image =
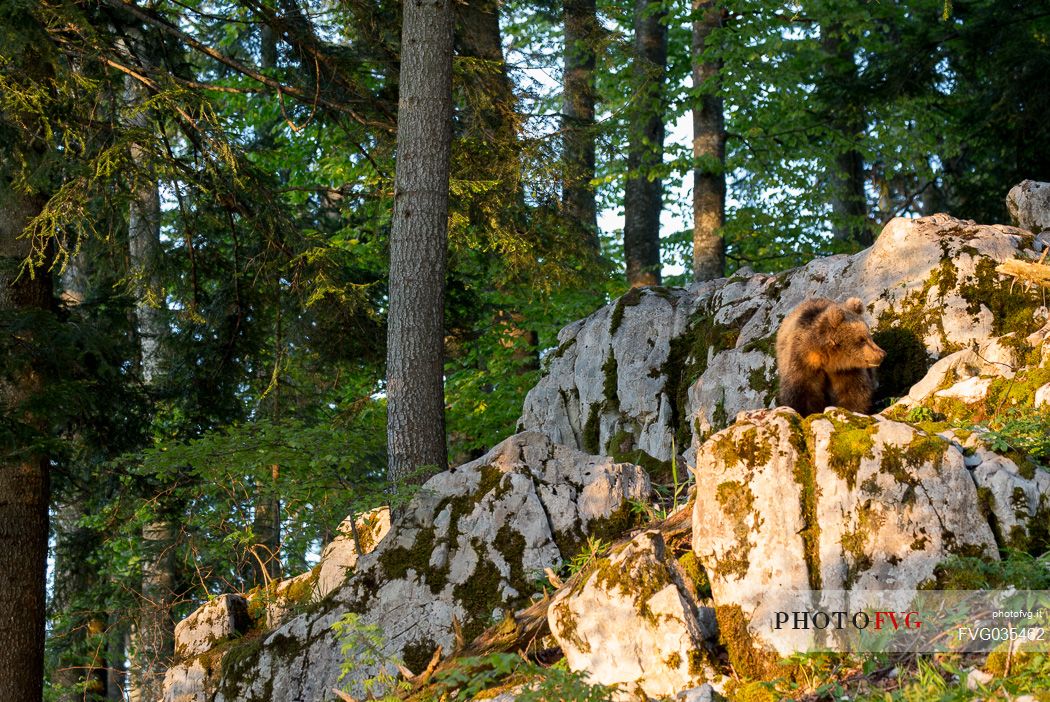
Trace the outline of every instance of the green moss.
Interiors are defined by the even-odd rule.
[[[720,641],[726,649],[733,669],[739,675],[754,679],[771,679],[784,673],[785,667],[780,665],[777,653],[755,647],[747,628],[747,622],[739,605],[716,605],[715,612],[718,624]]]
[[[714,312],[709,303],[708,307],[702,307],[692,316],[684,333],[671,340],[668,358],[660,370],[667,379],[663,389],[669,400],[671,411],[671,423],[675,431],[675,438],[677,446],[687,446],[690,439],[690,429],[685,413],[688,389],[703,373],[707,368],[709,353],[714,354],[734,347],[739,337],[739,331],[754,313],[754,309],[750,310],[729,325],[715,322]]]
[[[503,555],[510,568],[510,575],[508,584],[519,593],[519,599],[507,603],[510,607],[515,608],[524,603],[535,589],[527,577],[523,565],[526,543],[525,539],[521,532],[506,524],[498,530],[494,545],[496,551]]]
[[[750,566],[749,556],[753,545],[749,539],[752,527],[748,521],[754,510],[754,495],[749,486],[735,481],[726,481],[716,487],[716,498],[723,512],[733,523],[733,532],[736,542],[733,551],[724,555],[717,563],[718,574],[722,577],[735,577],[739,579],[745,576]]]
[[[664,659],[664,664],[670,669],[675,670],[682,664],[682,658],[680,652],[674,651]]]
[[[209,673],[221,670],[219,690],[226,699],[244,699],[246,688],[256,680],[264,636],[262,630],[213,649],[199,659]],[[269,699],[269,692],[265,691],[263,699]],[[268,682],[266,687],[271,687],[272,683]]]
[[[822,588],[822,581],[819,548],[820,528],[816,513],[816,507],[819,488],[816,483],[815,468],[812,461],[813,451],[813,440],[799,416],[793,412],[785,412],[781,415],[787,418],[790,428],[789,440],[797,455],[793,476],[799,487],[800,512],[803,522],[803,528],[799,535],[802,538],[810,588],[816,590]]]
[[[920,289],[915,290],[903,298],[896,309],[888,307],[881,313],[874,330],[874,335],[879,335],[892,329],[900,330],[898,339],[907,343],[905,334],[910,333],[917,341],[935,332],[940,338],[944,353],[950,353],[960,349],[959,344],[950,342],[944,329],[942,316],[937,306],[930,304],[931,293],[935,288],[938,296],[942,299],[955,289],[959,283],[955,257],[947,241],[941,241],[942,252],[939,266],[930,273]],[[890,359],[886,358],[881,367],[892,373]],[[901,351],[908,353],[906,348]]]
[[[447,583],[447,569],[432,569],[429,564],[435,545],[435,536],[433,527],[418,530],[411,548],[397,546],[386,549],[379,556],[378,561],[386,580],[390,580],[406,578],[411,570],[419,578],[424,580],[435,594],[441,591]]]
[[[775,686],[770,683],[766,683],[757,681],[751,681],[737,683],[732,687],[731,691],[727,688],[730,694],[730,699],[734,702],[777,702],[781,699],[775,690]]]
[[[591,650],[589,643],[580,636],[578,632],[578,623],[566,600],[563,600],[554,606],[554,614],[562,637],[583,653],[589,653]]]
[[[751,427],[740,433],[736,431],[727,432],[718,438],[713,447],[715,454],[725,465],[730,467],[742,464],[749,468],[755,468],[767,464],[772,456],[772,446],[764,431],[761,436],[757,427]]]
[[[368,515],[368,516],[357,529],[358,533],[359,543],[362,553],[368,553],[372,551],[379,541],[379,535],[381,520],[379,512]]]
[[[847,564],[847,571],[844,585],[845,589],[851,589],[856,582],[859,575],[872,567],[873,561],[866,548],[868,540],[884,523],[885,518],[874,511],[869,505],[865,504],[858,509],[856,529],[843,534],[840,541],[844,553],[848,555]]]
[[[642,514],[634,510],[629,502],[624,502],[608,516],[594,519],[587,523],[586,527],[588,536],[606,541],[610,541],[625,534],[642,523],[643,518]],[[563,557],[571,557],[563,553]]]
[[[998,336],[1012,332],[1023,338],[1035,331],[1040,325],[1034,313],[1042,304],[1039,294],[1025,291],[1024,286],[1011,284],[1008,278],[999,274],[995,270],[997,262],[988,258],[983,258],[975,265],[975,273],[960,285],[959,293],[967,303],[967,311],[971,314],[977,314],[983,306],[992,312],[992,325],[993,335]]]
[[[431,638],[412,641],[405,645],[402,656],[404,666],[414,673],[418,674],[425,670],[432,658],[434,653],[437,648],[437,644]]]
[[[1028,368],[1020,372],[1013,378],[996,378],[991,382],[984,404],[984,415],[989,418],[995,418],[1009,408],[1018,407],[1031,407],[1036,390],[1040,387],[1050,382],[1050,368]]]
[[[603,408],[601,403],[595,403],[590,406],[587,419],[583,427],[582,438],[583,449],[587,452],[592,454],[596,454],[600,453],[600,416]]]
[[[693,550],[689,550],[679,558],[677,562],[694,588],[694,596],[699,600],[710,598],[712,594],[709,579],[706,571]]]
[[[618,397],[618,368],[616,359],[612,348],[610,347],[607,358],[602,367],[603,375],[603,386],[604,396],[608,407],[614,409],[619,406]]]
[[[635,556],[629,556],[614,563],[611,558],[602,558],[597,560],[594,567],[594,582],[608,592],[613,592],[631,598],[640,616],[654,625],[659,625],[659,619],[648,604],[653,596],[668,586],[672,581],[671,574],[666,563],[649,558],[647,553],[641,553]]]
[[[776,355],[775,343],[776,345],[776,334],[775,332],[766,336],[754,339],[744,344],[740,349],[745,352],[760,351],[774,359]]]
[[[553,358],[561,358],[573,346],[577,343],[577,339],[575,336],[560,344],[553,354]]]
[[[626,307],[635,306],[641,303],[642,292],[642,288],[633,288],[617,300],[617,301],[610,319],[610,326],[609,331],[610,337],[614,336],[621,325]]]
[[[710,657],[706,651],[699,649],[691,649],[688,653],[688,667],[689,675],[695,680],[704,682],[706,670],[711,664]]]
[[[987,487],[979,486],[976,490],[979,511],[989,525],[998,548],[1001,550],[1005,547],[1005,542],[1001,527],[994,511],[995,503],[994,493]]]
[[[318,564],[311,569],[309,576],[301,580],[290,583],[288,587],[280,594],[289,604],[294,605],[309,603],[313,598],[320,572],[320,564]]]
[[[828,467],[846,482],[850,491],[855,487],[857,474],[862,459],[873,455],[874,440],[873,436],[877,428],[877,422],[870,417],[839,412],[831,412],[806,419],[808,429],[814,420],[825,419],[829,420],[833,426],[829,439]]]
[[[907,446],[884,445],[882,453],[881,469],[892,476],[897,482],[908,486],[904,499],[914,495],[913,489],[919,485],[920,481],[911,471],[918,469],[925,465],[930,465],[937,471],[941,471],[945,453],[950,445],[946,440],[938,436],[917,432]]]
[[[468,618],[463,624],[463,632],[465,640],[470,641],[480,635],[491,622],[491,615],[495,609],[507,607],[501,595],[502,576],[494,564],[485,557],[485,545],[475,539],[470,543],[479,557],[474,571],[465,582],[454,586],[453,597],[468,610]]]

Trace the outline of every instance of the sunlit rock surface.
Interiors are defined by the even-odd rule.
[[[586,671],[590,682],[618,686],[625,699],[638,699],[637,689],[652,698],[667,697],[709,678],[712,674],[708,656],[718,636],[708,620],[701,618],[693,595],[689,593],[673,559],[669,557],[660,533],[646,530],[618,551],[597,560],[590,574],[580,585],[560,591],[548,609],[548,619],[552,633],[563,651],[571,670]]]
[[[893,219],[870,248],[851,256],[825,257],[778,275],[757,274],[692,285],[688,290],[655,288],[635,290],[560,332],[559,347],[547,356],[547,373],[527,397],[520,423],[524,429],[542,431],[555,441],[591,451],[644,460],[637,452],[662,462],[671,459],[672,445],[679,454],[689,449],[694,438],[725,427],[739,411],[776,405],[774,338],[781,319],[804,299],[817,296],[841,300],[856,296],[864,300],[876,339],[889,353],[882,370],[883,396],[903,396],[936,359],[1011,332],[1027,335],[1047,319],[1037,292],[1013,287],[993,270],[998,263],[1034,246],[1031,232],[1002,225],[981,225],[940,214],[919,219]]]

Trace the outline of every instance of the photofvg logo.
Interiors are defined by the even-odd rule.
[[[887,591],[795,590],[768,593],[755,609],[750,628],[760,638],[783,655],[818,651],[915,653],[924,652],[990,652],[1006,644],[1028,650],[1050,650],[1050,591],[999,590],[995,591]]]
[[[803,629],[825,630],[830,628],[840,630],[850,627],[857,630],[866,630],[870,628],[876,631],[881,631],[885,628],[892,628],[895,632],[901,628],[919,630],[922,625],[920,612],[914,610],[905,612],[882,610],[872,612],[860,611],[851,613],[846,611],[819,611],[809,611],[775,612],[774,629],[779,630],[786,626],[796,630]]]

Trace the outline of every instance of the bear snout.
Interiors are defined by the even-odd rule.
[[[886,357],[886,353],[883,349],[873,342],[869,341],[865,349],[866,360],[870,363],[872,368],[879,366]]]

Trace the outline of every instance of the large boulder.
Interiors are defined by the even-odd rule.
[[[995,538],[984,513],[960,446],[904,423],[837,410],[803,419],[790,408],[743,413],[733,426],[712,436],[698,449],[696,471],[698,489],[693,518],[693,548],[709,575],[719,626],[737,672],[765,675],[779,657],[806,646],[808,633],[795,630],[770,631],[766,625],[800,591],[848,591],[913,590],[934,581],[934,568],[953,553],[998,558]]]
[[[201,702],[260,702],[272,700],[322,700],[337,686],[353,689],[376,674],[382,661],[402,663],[419,673],[440,645],[447,655],[455,648],[457,627],[468,640],[529,601],[546,568],[557,568],[576,552],[589,535],[614,535],[634,521],[630,502],[649,499],[649,479],[641,468],[552,443],[548,437],[534,432],[511,436],[480,459],[434,476],[423,486],[372,553],[359,556],[353,576],[310,610],[290,619],[274,630],[254,637],[226,651],[208,681]],[[354,615],[349,638],[364,641],[369,637],[357,633],[376,632],[382,637],[380,656],[351,647],[345,654],[335,627],[349,615]],[[340,683],[343,667],[352,672]]]
[[[827,257],[775,276],[758,274],[695,284],[687,290],[656,288],[634,290],[585,319],[561,330],[558,349],[548,355],[546,374],[526,398],[520,423],[523,429],[541,431],[556,441],[597,453],[607,453],[637,462],[670,460],[673,445],[679,454],[690,448],[692,442],[726,426],[739,411],[775,405],[777,387],[774,356],[775,333],[783,317],[806,298],[820,296],[842,301],[855,295],[865,301],[877,341],[889,353],[880,373],[884,396],[901,396],[923,375],[934,359],[1012,331],[1023,337],[1042,324],[1047,314],[1038,293],[1011,285],[994,270],[997,264],[1037,245],[1031,232],[1000,225],[981,225],[940,214],[919,219],[894,219],[886,226],[873,247],[856,254]]]
[[[586,671],[589,683],[617,686],[625,699],[638,699],[638,689],[651,698],[663,698],[704,681],[712,675],[708,654],[717,637],[710,617],[702,617],[675,561],[668,557],[662,536],[656,531],[645,531],[610,555],[596,560],[590,572],[577,586],[560,590],[548,609],[548,620],[552,634],[565,655],[571,671]]]
[[[1020,227],[1036,234],[1050,229],[1050,183],[1026,180],[1010,190],[1007,196],[1007,207],[1012,220]]]

